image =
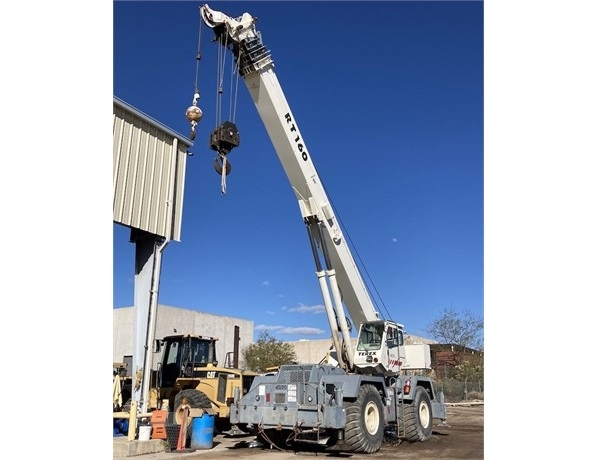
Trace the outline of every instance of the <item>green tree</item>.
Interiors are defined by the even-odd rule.
[[[297,357],[293,345],[286,343],[273,337],[266,331],[262,331],[259,335],[258,339],[256,343],[251,344],[242,350],[242,355],[246,364],[246,368],[253,371],[261,373],[272,367],[278,367],[284,364],[289,364],[297,362]]]
[[[457,366],[456,367],[456,374],[455,378],[462,381],[469,382],[484,381],[484,372],[483,359],[471,360],[473,361],[466,360]]]

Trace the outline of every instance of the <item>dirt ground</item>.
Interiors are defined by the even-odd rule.
[[[320,451],[283,451],[262,447],[251,447],[254,437],[244,437],[234,438],[221,435],[215,435],[213,449],[197,450],[193,452],[174,452],[144,455],[136,457],[142,460],[168,460],[176,458],[188,460],[197,460],[210,458],[229,459],[290,460],[300,457],[332,457],[362,459],[385,459],[422,460],[426,459],[463,460],[476,460],[484,458],[484,404],[474,404],[472,405],[447,405],[447,420],[444,426],[438,424],[434,426],[432,438],[424,442],[414,443],[400,443],[388,441],[384,442],[380,451],[372,454],[338,454]]]

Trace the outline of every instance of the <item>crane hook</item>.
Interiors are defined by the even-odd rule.
[[[231,171],[231,163],[227,160],[226,156],[220,153],[219,154],[214,160],[213,165],[215,170],[218,174],[222,175],[223,171],[223,168],[225,168],[225,175],[228,175]]]

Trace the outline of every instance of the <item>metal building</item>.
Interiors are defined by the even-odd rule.
[[[113,153],[113,218],[114,222],[174,241],[180,241],[186,160],[192,142],[159,122],[144,114],[118,98],[114,96]]]
[[[170,241],[180,241],[186,163],[188,149],[194,145],[190,140],[114,96],[113,101],[113,222],[131,228],[130,241],[135,244],[134,321],[132,329],[133,338],[132,373],[143,372],[142,385],[136,388],[132,397],[143,413],[146,409],[148,396],[152,357],[150,352],[155,335],[159,280],[163,252]]]

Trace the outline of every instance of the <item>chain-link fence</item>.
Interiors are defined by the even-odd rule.
[[[482,381],[472,382],[463,382],[452,380],[435,380],[435,388],[436,394],[443,390],[445,402],[451,403],[471,401],[477,400],[482,401],[484,400],[484,385]]]

